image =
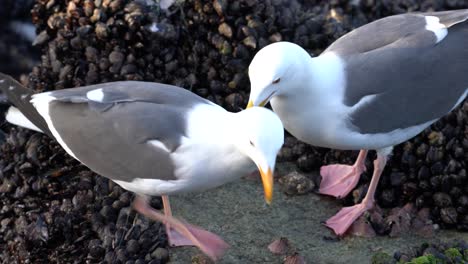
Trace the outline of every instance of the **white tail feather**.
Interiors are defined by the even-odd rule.
[[[43,132],[28,119],[15,107],[11,106],[8,110],[5,119],[10,123],[16,125],[33,130],[40,132]]]

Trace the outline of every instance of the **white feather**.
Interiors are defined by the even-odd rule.
[[[21,113],[17,108],[12,106],[8,109],[5,119],[10,123],[16,125],[33,130],[40,132],[43,132]]]
[[[86,93],[86,97],[90,100],[97,102],[102,102],[104,98],[104,94],[102,88],[101,89],[97,89],[89,91]]]
[[[190,187],[186,180],[176,180],[172,181],[153,179],[143,179],[137,178],[130,182],[116,180],[112,180],[125,189],[139,194],[150,195],[150,196],[157,195],[167,195],[184,191],[187,186]]]
[[[455,104],[451,110],[451,111],[456,108],[459,104],[463,102],[468,95],[468,87],[464,94],[462,94],[462,95],[458,100],[456,104]]]
[[[437,17],[433,16],[425,16],[426,24],[426,30],[432,31],[434,33],[437,38],[437,43],[438,43],[443,40],[446,36],[448,32],[446,26],[438,22],[441,20]]]
[[[231,114],[219,106],[214,104],[200,104],[188,112],[187,121],[187,130],[185,135],[182,139],[182,145],[170,156],[173,158],[176,169],[175,175],[181,179],[186,179],[189,184],[186,188],[190,191],[201,191],[208,188],[216,187],[240,177],[255,169],[253,162],[246,156],[238,151],[234,145],[237,141],[233,136],[234,131],[238,131],[238,127],[234,128]],[[190,177],[192,175],[197,175],[196,179]]]
[[[154,146],[160,148],[169,153],[170,151],[166,146],[165,144],[158,140],[151,140],[147,142]]]

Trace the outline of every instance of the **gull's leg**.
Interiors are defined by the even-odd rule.
[[[377,154],[377,158],[374,162],[374,170],[371,182],[369,188],[365,197],[361,203],[350,207],[345,207],[340,210],[336,215],[326,221],[325,225],[330,228],[334,230],[337,235],[343,235],[357,218],[358,218],[366,211],[370,209],[374,206],[374,196],[378,182],[387,162],[387,157],[393,148],[389,147],[378,151]]]
[[[174,247],[179,246],[195,246],[195,244],[188,238],[184,236],[171,227],[169,222],[166,222],[165,225],[169,244]],[[168,217],[172,217],[172,213],[168,195],[162,195],[163,208],[165,216]]]
[[[176,246],[180,246],[185,245],[197,247],[207,255],[214,260],[216,260],[222,256],[229,246],[221,238],[214,234],[207,231],[188,224],[183,223],[172,216],[170,208],[169,201],[167,196],[163,196],[163,202],[165,214],[162,214],[150,206],[146,198],[141,196],[137,196],[134,201],[133,204],[134,209],[143,215],[153,220],[163,222],[166,226],[166,230],[168,234],[169,244]]]
[[[356,161],[353,165],[349,165],[335,164],[321,167],[320,172],[322,179],[320,186],[319,193],[333,196],[339,198],[341,198],[345,196],[355,188],[360,178],[360,176],[366,169],[365,165],[365,161],[367,154],[368,150],[361,150]]]

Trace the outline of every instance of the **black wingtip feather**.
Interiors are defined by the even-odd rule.
[[[34,106],[30,103],[31,97],[34,93],[34,91],[25,87],[18,82],[10,76],[2,73],[0,73],[0,104],[4,101],[3,105],[13,105],[19,109],[23,115],[31,121],[35,125],[45,133],[52,137],[52,135],[44,119],[37,111]],[[4,112],[2,112],[2,117],[4,120]],[[7,110],[0,109],[0,111],[5,111]]]

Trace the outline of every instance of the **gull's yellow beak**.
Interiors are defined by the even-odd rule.
[[[268,102],[268,98],[264,100],[259,104],[260,107],[264,107]],[[246,107],[247,109],[253,107],[254,105],[252,100],[249,100],[247,107]]]
[[[273,178],[273,174],[271,169],[269,167],[268,170],[266,172],[261,169],[259,169],[260,171],[262,181],[264,189],[265,201],[266,199],[267,204],[271,204],[271,203],[273,196],[273,185],[274,183]]]

